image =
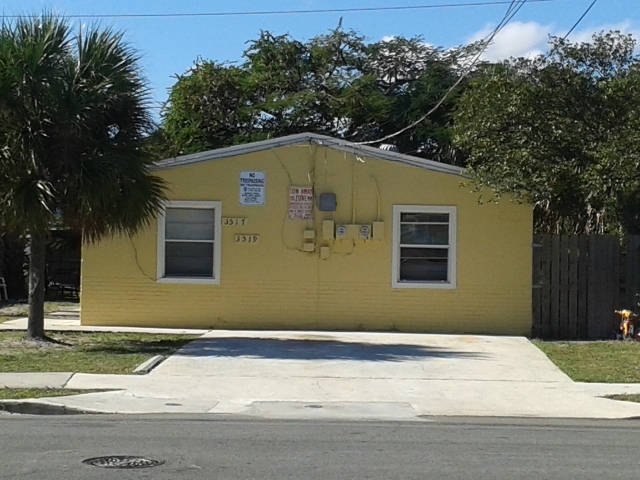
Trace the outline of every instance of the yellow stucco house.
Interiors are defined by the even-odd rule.
[[[532,207],[504,200],[494,204],[480,204],[471,187],[462,187],[463,171],[457,167],[315,134],[300,134],[159,161],[154,171],[170,184],[169,200],[152,227],[133,238],[117,238],[83,246],[81,324],[226,329],[390,330],[394,331],[508,334],[529,334],[531,326],[531,271]]]

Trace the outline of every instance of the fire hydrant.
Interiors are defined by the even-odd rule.
[[[620,331],[622,335],[623,340],[629,340],[634,338],[635,324],[635,320],[639,317],[635,313],[629,310],[623,309],[625,310],[615,310],[614,312],[621,317]]]

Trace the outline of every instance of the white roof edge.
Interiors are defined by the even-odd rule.
[[[274,148],[297,145],[304,143],[322,145],[335,150],[376,159],[391,161],[432,171],[460,176],[464,176],[464,169],[462,168],[434,161],[390,151],[382,150],[376,147],[366,146],[340,139],[313,133],[302,133],[287,136],[228,147],[157,161],[152,168],[153,171],[161,171],[204,162],[229,158],[263,151]]]

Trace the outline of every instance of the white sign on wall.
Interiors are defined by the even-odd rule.
[[[261,206],[265,204],[265,190],[266,176],[265,172],[257,171],[242,171],[240,174],[240,205],[255,206]]]
[[[314,203],[313,187],[309,186],[289,186],[289,209],[288,218],[292,220],[313,220],[313,201]]]

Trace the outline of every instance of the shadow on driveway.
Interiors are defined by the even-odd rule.
[[[177,357],[241,357],[259,359],[305,360],[346,360],[392,362],[433,358],[452,358],[481,359],[486,357],[479,353],[443,348],[401,344],[384,344],[358,343],[322,340],[259,339],[235,338],[212,339],[202,338],[188,344],[173,355]]]

